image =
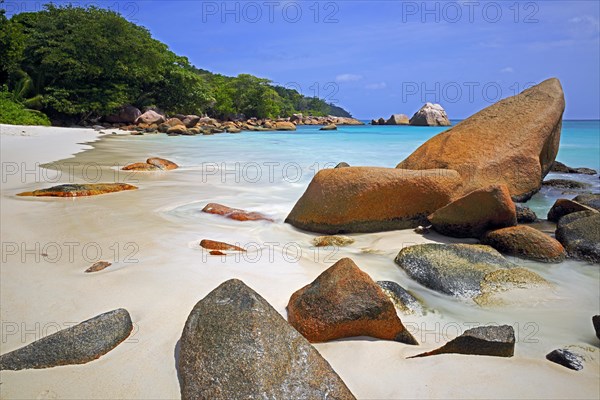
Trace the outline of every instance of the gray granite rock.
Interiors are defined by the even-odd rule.
[[[510,357],[514,356],[515,339],[513,326],[503,325],[501,326],[485,326],[473,328],[466,331],[463,334],[447,343],[442,347],[432,351],[416,355],[410,358],[452,353],[461,354],[478,355],[504,357]]]
[[[581,218],[571,218],[563,222],[564,218],[571,217],[568,215],[562,218],[559,222],[556,232],[556,238],[564,247],[570,257],[595,263],[600,263],[600,213],[589,213],[585,216]]]
[[[533,211],[528,207],[522,204],[515,204],[516,207],[517,219],[518,224],[519,223],[531,223],[536,221],[537,220],[537,216],[534,211]]]
[[[553,362],[561,365],[567,368],[578,371],[583,369],[583,365],[584,357],[573,352],[568,349],[556,349],[546,355],[546,359]]]
[[[124,309],[117,309],[100,315],[76,325],[40,339],[24,347],[0,356],[0,370],[40,369],[63,365],[82,364],[92,361],[109,352],[129,336],[133,328],[129,313]]]
[[[377,281],[377,284],[381,287],[384,292],[392,301],[396,307],[404,313],[409,314],[423,314],[423,307],[419,300],[397,283],[392,281]]]
[[[179,371],[181,379],[181,394],[183,399],[353,399],[353,395],[328,363],[304,337],[289,325],[269,303],[241,281],[233,279],[223,283],[195,305],[186,322],[180,342]]]

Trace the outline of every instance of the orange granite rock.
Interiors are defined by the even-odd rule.
[[[241,209],[237,209],[215,203],[209,203],[201,210],[204,212],[223,216],[227,218],[239,221],[254,221],[263,220],[273,222],[273,220],[259,213],[255,212],[249,212]]]
[[[132,185],[121,183],[100,183],[98,184],[68,184],[60,185],[44,189],[36,190],[32,192],[24,192],[17,195],[20,196],[32,196],[41,197],[45,196],[54,197],[70,197],[91,196],[122,191],[129,190],[134,190],[138,188]]]

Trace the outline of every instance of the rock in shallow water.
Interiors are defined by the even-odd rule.
[[[582,204],[598,211],[600,211],[600,194],[584,194],[576,196],[576,197],[572,200],[580,204]]]
[[[562,88],[558,79],[549,79],[515,96],[504,99],[466,119],[450,129],[435,136],[421,146],[406,159],[399,164],[397,168],[410,169],[423,169],[446,168],[456,170],[464,179],[466,192],[493,184],[506,184],[514,201],[525,201],[540,189],[542,180],[550,170],[558,151],[565,102]]]
[[[238,246],[230,244],[224,242],[216,241],[206,239],[202,239],[199,246],[209,250],[228,251],[232,251],[245,252],[246,250]]]
[[[347,246],[354,243],[356,241],[352,238],[347,236],[337,235],[330,236],[318,236],[313,239],[313,245],[316,247],[324,247],[328,246],[341,247]]]
[[[424,286],[441,293],[457,297],[472,298],[476,303],[483,305],[494,304],[494,295],[517,288],[527,288],[548,285],[547,281],[531,271],[518,267],[507,260],[499,253],[491,247],[482,245],[452,244],[447,245],[431,243],[412,246],[402,249],[394,260],[410,277]]]
[[[71,197],[90,196],[129,190],[134,190],[138,188],[132,185],[121,183],[102,183],[98,184],[66,184],[44,189],[36,190],[32,192],[25,192],[17,194],[18,196],[55,197]]]
[[[273,222],[273,220],[257,212],[249,212],[241,209],[237,209],[215,203],[208,203],[202,210],[202,211],[210,214],[214,214],[223,216],[229,219],[240,221],[257,221],[262,220],[266,221]]]
[[[439,348],[435,350],[417,355],[409,358],[422,357],[443,354],[449,354],[453,353],[458,354],[478,355],[504,357],[511,357],[514,355],[515,341],[514,330],[512,326],[506,325],[500,326],[485,326],[473,328],[466,331],[461,335]]]
[[[0,356],[0,370],[38,369],[64,365],[83,364],[98,358],[107,353],[127,338],[133,329],[132,323],[129,313],[124,309],[118,309],[97,316],[72,327],[60,331],[36,341],[24,347]]]
[[[517,225],[516,208],[511,199],[508,189],[505,185],[496,185],[474,191],[441,208],[433,213],[428,218],[435,230],[445,235],[455,237],[470,237],[477,238],[489,230]]]
[[[397,283],[392,281],[377,281],[377,283],[398,309],[405,314],[423,314],[423,307],[417,298]]]
[[[564,247],[570,257],[595,263],[600,263],[600,213],[595,212],[583,212],[573,213],[564,217],[560,219],[556,233],[556,238]],[[567,220],[563,222],[563,218],[567,218]],[[577,218],[580,214],[582,218]]]
[[[197,303],[187,319],[180,342],[179,371],[181,378],[181,394],[183,399],[353,399],[353,395],[329,364],[305,338],[288,324],[263,298],[239,280],[229,280],[222,284]]]
[[[320,275],[315,281],[299,290],[292,295],[288,304],[288,321],[311,342],[322,342],[335,339],[359,336],[369,336],[382,339],[399,341],[409,344],[419,344],[405,328],[397,315],[393,304],[383,292],[381,288],[348,257],[340,260]]]
[[[399,229],[413,228],[419,225],[427,225],[426,216],[452,201],[461,186],[461,178],[455,171],[445,170],[412,171],[388,168],[368,167],[347,167],[343,168],[321,170],[315,176],[288,216],[286,222],[298,228],[310,231],[330,234],[356,232],[372,232]]]
[[[110,262],[102,261],[98,261],[91,266],[87,269],[85,271],[86,273],[99,272],[112,265]]]
[[[564,260],[566,254],[564,249],[560,242],[538,230],[530,227],[520,225],[487,232],[481,239],[481,243],[490,246],[503,253],[529,259],[545,262],[560,262]]]
[[[551,179],[543,182],[543,185],[546,186],[562,189],[585,189],[591,187],[591,185],[587,183],[572,180],[564,179]]]
[[[557,199],[554,204],[549,211],[547,215],[547,219],[553,222],[557,222],[564,216],[573,213],[583,211],[595,211],[594,209],[585,205],[579,203],[575,201],[566,199]]]

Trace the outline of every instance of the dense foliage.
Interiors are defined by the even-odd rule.
[[[50,121],[46,115],[38,111],[30,110],[26,109],[23,105],[14,101],[11,94],[6,91],[0,91],[0,123],[18,125],[41,125],[48,126],[50,125]]]
[[[343,110],[317,98],[307,98],[296,91],[272,85],[270,81],[245,74],[234,77],[226,77],[195,68],[187,59],[171,52],[166,45],[152,38],[149,31],[126,20],[114,12],[100,8],[46,5],[44,11],[17,14],[8,20],[0,11],[0,85],[7,84],[13,100],[28,108],[42,111],[54,118],[68,118],[85,120],[111,114],[124,104],[132,104],[140,108],[156,107],[168,113],[197,114],[205,113],[221,118],[243,115],[247,117],[266,117],[289,116],[293,113],[302,112],[314,115],[328,115],[350,116]]]

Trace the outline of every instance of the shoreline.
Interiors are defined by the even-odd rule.
[[[81,321],[111,309],[125,306],[131,313],[135,328],[131,338],[104,356],[87,364],[38,370],[0,372],[3,398],[179,398],[179,384],[175,366],[177,342],[186,319],[194,304],[227,278],[240,278],[265,298],[283,317],[289,296],[343,256],[351,256],[373,279],[400,281],[414,291],[418,284],[402,281],[404,275],[394,266],[393,257],[402,245],[441,240],[439,236],[424,237],[409,230],[353,235],[357,245],[316,261],[310,252],[294,263],[285,260],[278,245],[274,260],[221,262],[220,257],[204,261],[196,243],[203,238],[228,241],[274,241],[299,243],[306,252],[312,235],[281,223],[242,225],[197,214],[195,205],[211,200],[227,203],[251,188],[246,185],[224,185],[214,178],[200,184],[192,179],[195,171],[183,169],[170,174],[140,175],[140,190],[83,199],[16,199],[13,194],[36,181],[33,175],[22,181],[13,177],[2,188],[2,241],[33,243],[63,242],[98,243],[103,250],[118,242],[123,253],[125,243],[134,242],[139,246],[136,263],[127,264],[122,258],[108,269],[93,275],[82,274],[89,264],[79,252],[72,261],[26,263],[13,259],[2,265],[1,295],[2,321],[29,328],[24,338],[12,333],[2,345],[2,354],[55,331],[56,325]],[[400,316],[403,322],[427,328],[416,332],[422,345],[417,347],[366,338],[355,338],[314,345],[358,398],[436,398],[459,397],[534,398],[594,398],[600,390],[598,356],[577,374],[545,360],[543,355],[557,346],[576,344],[594,346],[590,335],[576,319],[590,310],[556,311],[552,300],[527,310],[512,307],[498,310],[481,310],[466,304],[449,304],[449,299],[421,290],[431,310],[422,317]],[[59,163],[63,161],[112,163],[121,159],[142,159],[160,145],[123,136],[113,138],[85,128],[85,140],[74,130],[24,127],[32,136],[9,135],[2,125],[2,162]],[[462,313],[472,316],[473,320],[488,323],[493,314],[497,320],[523,324],[530,320],[540,321],[540,343],[517,342],[515,357],[508,359],[454,355],[408,360],[404,358],[438,347],[446,339],[428,335],[426,330],[439,324],[464,324]],[[556,266],[536,266],[536,270],[558,284],[565,273],[574,276],[556,296],[566,296],[577,290],[579,281],[596,276],[598,272],[579,263],[567,263]],[[277,222],[289,209],[285,197],[275,208]],[[286,185],[292,199],[304,189],[303,185]],[[565,344],[566,333],[576,326],[582,331]],[[84,388],[74,383],[88,380],[94,375],[93,385]],[[218,143],[206,144],[206,152],[219,150]],[[550,323],[548,317],[559,312],[563,319]],[[258,200],[246,208],[264,211]],[[453,338],[456,331],[449,328],[444,333]],[[557,331],[559,325],[572,326]]]

